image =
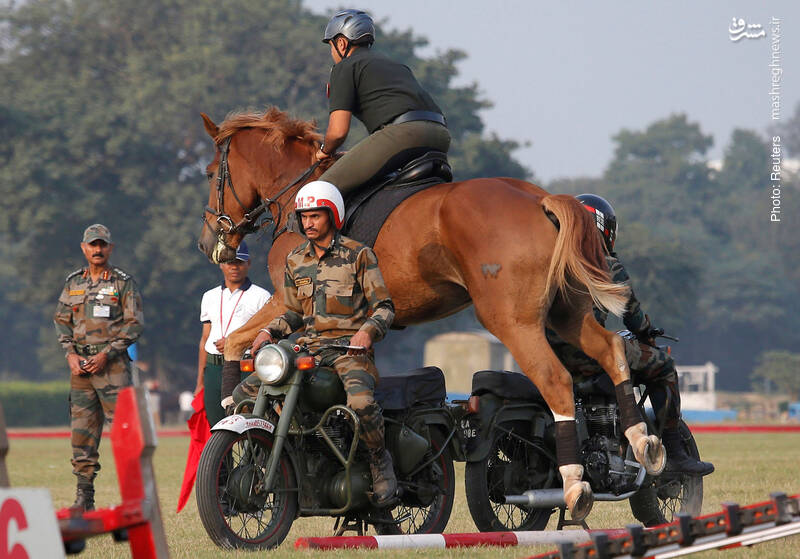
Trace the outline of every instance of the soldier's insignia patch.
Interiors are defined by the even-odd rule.
[[[296,287],[300,287],[302,286],[311,284],[312,281],[310,277],[302,277],[297,279],[296,278],[295,283]]]
[[[85,294],[85,290],[83,289],[79,289],[81,290],[70,290],[69,293],[70,296],[84,295]]]

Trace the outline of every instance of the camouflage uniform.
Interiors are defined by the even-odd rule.
[[[107,266],[96,283],[92,282],[88,268],[82,268],[69,275],[59,298],[54,320],[59,340],[67,355],[76,353],[84,358],[103,352],[109,354],[106,368],[98,374],[71,375],[70,406],[73,473],[80,479],[92,481],[100,467],[98,460],[98,449],[104,421],[112,422],[118,393],[122,388],[131,384],[131,370],[127,347],[136,341],[143,329],[142,300],[133,278],[119,268]]]
[[[678,379],[674,361],[664,350],[636,340],[625,339],[625,352],[634,382],[646,385],[655,410],[663,409],[669,393],[669,405],[666,411],[666,427],[670,428],[677,427],[680,416],[680,397],[678,389]],[[604,372],[599,363],[562,339],[552,330],[546,329],[547,339],[556,354],[568,370],[574,375],[592,375]],[[624,326],[640,339],[645,339],[651,326],[631,288],[623,319]],[[611,281],[631,286],[631,278],[613,251],[607,258]],[[607,311],[594,307],[594,315],[598,322],[604,326],[608,315]]]
[[[377,258],[372,250],[358,242],[336,233],[331,243],[322,257],[318,258],[311,243],[307,242],[294,249],[287,257],[284,280],[284,300],[288,311],[272,320],[267,327],[274,339],[281,339],[302,328],[305,335],[297,341],[312,347],[337,343],[344,344],[359,330],[368,332],[375,343],[384,337],[394,317],[394,307],[378,266]],[[374,354],[371,350],[365,355],[342,355],[342,352],[324,351],[321,355],[321,364],[333,367],[342,379],[347,395],[347,405],[357,413],[362,423],[362,438],[370,449],[383,448],[383,420],[379,406],[374,400],[373,393],[379,374],[374,364]],[[256,397],[260,381],[253,373],[234,392],[234,400],[238,402],[247,397]]]

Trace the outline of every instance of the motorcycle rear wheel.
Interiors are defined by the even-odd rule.
[[[695,516],[699,515],[701,511],[703,498],[703,478],[699,476],[693,476],[677,474],[662,474],[651,481],[630,498],[629,502],[633,515],[646,526],[655,526],[673,521],[676,513],[682,512]],[[699,451],[692,434],[687,425],[682,420],[679,425],[679,430],[686,453],[695,458],[700,459]]]
[[[518,437],[525,437],[530,430],[528,424],[501,425],[511,433],[500,430],[495,431],[490,450],[486,458],[480,461],[466,463],[465,484],[467,503],[475,525],[481,532],[542,530],[546,527],[553,510],[540,508],[533,509],[504,503],[504,496],[510,494],[520,494],[529,489],[540,489],[554,487],[556,482],[552,462]]]
[[[261,550],[277,547],[286,537],[297,515],[297,486],[295,473],[291,462],[286,453],[282,451],[272,490],[267,494],[259,490],[259,485],[265,481],[267,460],[272,449],[273,439],[271,434],[260,430],[239,434],[227,431],[214,432],[204,448],[197,470],[196,492],[199,515],[208,535],[217,546],[227,549]],[[248,442],[248,433],[253,446]]]
[[[455,493],[455,472],[451,451],[448,445],[435,461],[413,477],[410,482],[420,485],[427,494],[423,502],[419,502],[415,496],[409,495],[401,499],[401,504],[386,512],[387,520],[396,521],[403,518],[400,522],[391,524],[375,524],[376,533],[383,535],[424,534],[442,533],[446,527],[451,515]],[[431,456],[441,449],[446,438],[439,430],[431,428]]]

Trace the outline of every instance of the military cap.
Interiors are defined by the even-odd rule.
[[[107,227],[99,223],[95,223],[86,228],[83,235],[83,243],[90,243],[96,240],[102,240],[109,244],[112,242],[110,230]]]

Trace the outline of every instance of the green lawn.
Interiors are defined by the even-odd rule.
[[[796,434],[705,434],[696,436],[703,457],[715,463],[717,471],[706,479],[703,513],[717,512],[722,501],[734,501],[745,504],[767,500],[770,492],[780,490],[791,494],[800,493],[800,436]],[[172,558],[265,557],[264,553],[223,552],[214,546],[204,533],[193,497],[180,514],[174,513],[189,441],[188,437],[161,438],[155,457],[162,512]],[[56,507],[68,506],[74,498],[74,479],[69,462],[70,448],[68,439],[12,440],[7,460],[12,486],[49,487]],[[331,535],[333,519],[298,519],[281,548],[267,555],[271,557],[438,557],[517,558],[554,549],[550,547],[500,548],[401,551],[395,550],[358,552],[351,550],[335,552],[294,551],[293,543],[299,537]],[[707,552],[696,557],[735,559],[758,557],[787,559],[800,557],[800,537],[796,536],[750,548]],[[104,439],[101,449],[102,471],[97,480],[97,506],[108,506],[120,501],[108,438]],[[616,528],[635,521],[626,503],[597,503],[587,522],[591,528]],[[463,464],[457,464],[458,494],[447,532],[470,532],[475,530],[467,508],[463,490]],[[89,540],[86,551],[77,557],[105,559],[131,556],[127,544],[113,544],[109,535]],[[548,528],[555,528],[555,516]]]

